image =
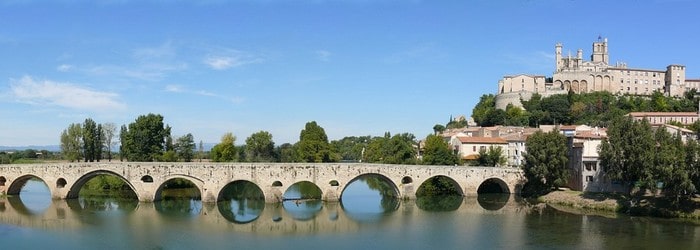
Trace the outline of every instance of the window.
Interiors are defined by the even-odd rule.
[[[586,176],[586,181],[589,182],[593,182],[593,176]]]
[[[473,146],[473,151],[476,151],[476,146]]]

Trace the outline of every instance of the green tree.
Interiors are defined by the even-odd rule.
[[[297,151],[293,145],[289,143],[285,143],[276,148],[276,154],[278,157],[278,161],[281,162],[296,162],[296,159],[298,159],[298,156],[296,155]]]
[[[501,146],[490,146],[488,149],[484,148],[480,148],[477,160],[478,165],[483,166],[492,166],[490,167],[502,166],[507,164],[507,158]]]
[[[116,143],[114,139],[116,135],[116,124],[112,123],[103,123],[102,126],[103,138],[104,136],[103,147],[106,148],[108,161],[111,161],[112,157],[112,149],[115,145]]]
[[[477,103],[472,111],[472,117],[476,123],[482,126],[488,126],[484,125],[488,119],[487,119],[494,110],[496,110],[495,105],[495,95],[491,94],[485,94],[480,97],[479,103]]]
[[[235,145],[234,145],[236,138],[232,133],[228,132],[223,135],[219,144],[215,145],[211,150],[210,156],[212,161],[217,162],[230,162],[238,160],[238,154]]]
[[[430,135],[426,138],[423,157],[423,164],[430,165],[454,165],[459,163],[459,160],[457,156],[454,151],[449,148],[449,146],[442,137],[435,135]]]
[[[304,162],[334,162],[339,161],[339,156],[337,153],[333,152],[324,129],[318,125],[315,121],[306,123],[305,127],[300,134],[300,139],[296,146],[297,152],[297,156],[299,157],[299,161]]]
[[[549,190],[551,187],[557,188],[566,184],[570,175],[568,167],[568,157],[567,138],[556,130],[546,133],[539,131],[528,137],[526,141],[526,145],[527,151],[524,155],[525,163],[523,169],[529,184]]]
[[[103,143],[102,142],[104,136],[102,132],[102,126],[97,124],[93,119],[87,118],[83,124],[82,131],[83,147],[83,151],[85,162],[101,161]]]
[[[415,136],[409,133],[398,134],[393,136],[388,132],[382,137],[375,137],[371,139],[367,146],[365,153],[365,161],[374,163],[397,164],[415,164],[416,149],[414,149],[415,141]]]
[[[274,149],[275,149],[274,143],[272,138],[272,134],[266,131],[260,131],[253,134],[246,139],[246,145],[245,149],[247,161],[252,162],[270,162],[274,161],[275,155]]]
[[[62,132],[60,142],[61,140],[61,149],[64,159],[68,160],[72,162],[80,160],[82,157],[82,127],[80,123],[71,124]]]
[[[434,132],[434,134],[438,135],[439,134],[443,132],[446,128],[445,126],[440,124],[436,124],[433,128]]]
[[[156,160],[163,155],[166,144],[166,140],[170,135],[171,128],[163,123],[163,116],[154,114],[140,115],[136,120],[128,125],[128,127],[122,127],[122,133],[120,134],[121,142],[121,154],[130,161],[152,161]]]
[[[331,141],[331,145],[334,149],[334,151],[340,153],[341,160],[346,161],[351,161],[358,162],[362,160],[363,154],[371,140],[370,136],[352,136],[348,137],[345,137],[340,140]]]
[[[607,132],[608,137],[602,141],[599,152],[602,167],[607,176],[613,180],[622,181],[629,185],[636,184],[641,188],[646,188],[653,189],[656,184],[653,171],[654,167],[654,156],[656,148],[653,133],[650,125],[646,120],[634,121],[631,117],[627,116],[613,120]]]
[[[191,162],[194,157],[194,154],[196,147],[192,133],[189,133],[185,135],[178,138],[175,147],[175,151],[177,154],[177,158],[181,159],[186,162]]]

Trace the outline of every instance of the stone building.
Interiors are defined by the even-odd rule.
[[[598,91],[607,91],[614,94],[650,95],[655,91],[659,91],[669,96],[681,96],[690,89],[700,89],[700,79],[687,79],[685,66],[674,64],[669,65],[664,69],[651,69],[629,68],[626,63],[609,64],[608,39],[600,38],[592,44],[592,53],[589,60],[583,59],[583,49],[578,49],[575,56],[563,54],[563,46],[560,42],[555,45],[555,69],[551,79],[543,76],[521,74],[513,76],[505,76],[498,83],[498,90],[496,98],[496,108],[504,109],[509,103],[521,107],[520,99],[528,100],[533,93],[539,93],[544,97],[556,94],[566,93],[570,91],[577,93],[588,93]]]

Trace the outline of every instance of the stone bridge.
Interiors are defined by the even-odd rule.
[[[54,199],[68,199],[77,198],[80,190],[87,181],[98,175],[107,174],[114,175],[124,180],[136,194],[139,200],[145,202],[157,201],[161,199],[161,192],[165,183],[174,179],[184,179],[193,183],[199,190],[203,202],[216,202],[223,199],[223,189],[229,184],[240,181],[248,181],[259,187],[268,203],[281,202],[286,189],[299,182],[312,182],[322,191],[322,199],[326,201],[339,201],[346,186],[359,178],[370,175],[377,176],[392,185],[399,198],[406,199],[415,199],[418,188],[423,183],[431,178],[439,176],[446,177],[456,186],[462,195],[477,194],[479,187],[485,184],[498,186],[503,193],[519,193],[526,180],[521,169],[513,168],[449,166],[397,165],[354,163],[199,163],[125,162],[123,163],[56,163],[0,165],[0,194],[17,195],[29,179],[38,178],[46,183]]]

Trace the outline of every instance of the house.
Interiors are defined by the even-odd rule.
[[[485,149],[486,150],[492,146],[497,147],[501,147],[502,151],[505,155],[508,151],[508,143],[505,139],[498,137],[481,137],[459,136],[453,136],[450,140],[450,144],[452,148],[456,151],[461,159],[466,160],[475,160],[478,158],[479,150]]]

